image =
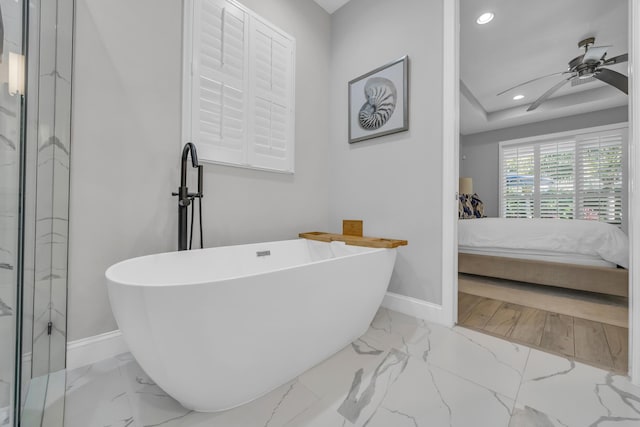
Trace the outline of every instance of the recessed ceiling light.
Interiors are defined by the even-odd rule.
[[[520,95],[515,95],[513,98],[513,100],[519,100],[524,98],[524,95],[518,94]]]
[[[494,16],[494,14],[490,12],[487,12],[482,14],[477,18],[476,22],[481,25],[486,24],[493,20]]]

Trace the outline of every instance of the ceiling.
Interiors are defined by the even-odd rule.
[[[348,2],[350,0],[313,0],[318,4],[330,14],[331,14]]]
[[[606,56],[610,58],[627,52],[628,0],[461,0],[460,13],[460,76],[461,80],[460,117],[461,134],[469,134],[627,105],[628,97],[617,89],[597,80],[573,87],[568,83],[533,112],[525,112],[529,105],[564,77],[560,75],[545,78],[498,96],[496,94],[520,83],[551,73],[565,71],[570,60],[584,52],[576,43],[592,35],[596,38],[596,45],[610,45]],[[486,25],[477,25],[476,18],[485,11],[493,11],[495,19]],[[607,67],[628,76],[626,62]],[[512,100],[517,93],[526,97],[519,101]]]
[[[460,132],[465,135],[628,105],[628,96],[608,85],[597,80],[577,86],[565,85],[534,111],[526,112],[527,107],[551,87],[564,78],[560,75],[548,77],[497,96],[499,92],[529,80],[551,73],[565,71],[570,60],[585,51],[576,44],[587,37],[596,37],[596,46],[611,45],[606,53],[609,58],[628,52],[628,0],[460,0],[460,72],[461,86],[460,109]],[[350,0],[313,0],[331,14]],[[486,10],[495,13],[494,20],[485,25],[477,25],[476,18]],[[607,67],[628,76],[628,62]],[[517,93],[525,96],[519,102],[512,99]]]

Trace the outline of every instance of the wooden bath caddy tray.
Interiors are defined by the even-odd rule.
[[[345,220],[343,223],[343,234],[335,234],[323,232],[310,232],[300,233],[298,237],[325,242],[338,241],[344,242],[349,245],[378,248],[396,248],[400,246],[405,246],[409,243],[405,240],[390,239],[362,236],[362,221],[357,221]]]

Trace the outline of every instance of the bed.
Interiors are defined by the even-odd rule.
[[[606,294],[628,297],[628,237],[617,226],[595,221],[552,219],[520,219],[482,218],[470,220],[459,220],[458,234],[459,272],[464,273]]]

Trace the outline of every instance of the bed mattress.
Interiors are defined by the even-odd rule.
[[[458,235],[459,251],[465,253],[548,261],[586,265],[611,266],[619,265],[628,269],[628,237],[616,226],[596,221],[552,219],[521,219],[483,218],[481,219],[459,220]]]

